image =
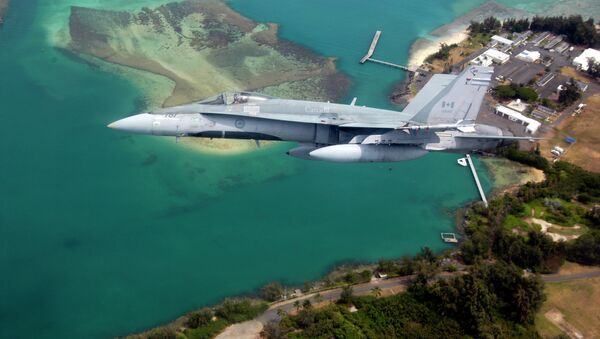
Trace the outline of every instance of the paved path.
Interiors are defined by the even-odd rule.
[[[329,290],[313,293],[297,298],[273,304],[268,310],[256,319],[257,320],[264,324],[274,320],[279,320],[278,310],[281,310],[287,313],[295,309],[294,302],[299,300],[301,304],[304,300],[309,299],[314,303],[315,302],[314,298],[317,293],[320,293],[322,301],[336,301],[340,296],[343,288],[336,288]],[[354,295],[369,294],[374,287],[378,287],[383,290],[392,290],[396,289],[403,290],[415,276],[407,276],[405,277],[400,277],[383,280],[376,280],[366,283],[354,285],[352,287]]]
[[[542,279],[544,282],[551,283],[570,281],[582,279],[586,279],[591,278],[600,277],[600,270],[597,271],[580,273],[565,275],[556,274],[542,275]]]
[[[216,338],[223,339],[237,338],[250,339],[258,338],[263,326],[272,321],[280,320],[278,313],[281,310],[287,313],[294,310],[294,303],[298,300],[301,304],[304,300],[309,299],[314,303],[314,297],[320,293],[322,302],[326,301],[331,302],[338,300],[342,292],[342,288],[336,288],[334,289],[313,293],[296,298],[276,303],[270,306],[268,310],[258,317],[253,320],[230,326]],[[406,276],[381,280],[376,280],[366,283],[351,286],[355,295],[365,295],[370,293],[373,288],[378,287],[382,290],[390,290],[395,294],[405,290],[415,276]],[[541,275],[542,280],[547,283],[553,283],[600,277],[600,269],[596,271],[563,275],[557,274]],[[454,274],[444,273],[440,278],[451,276]]]

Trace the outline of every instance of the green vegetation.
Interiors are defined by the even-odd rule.
[[[513,146],[499,150],[510,158],[543,169],[546,174],[546,180],[540,184],[528,183],[515,192],[493,199],[487,209],[477,204],[467,211],[465,231],[469,237],[461,245],[461,252],[465,262],[472,263],[493,258],[500,259],[535,272],[548,273],[556,271],[567,256],[572,257],[571,253],[577,249],[575,243],[591,250],[595,245],[600,246],[600,239],[593,238],[588,242],[576,241],[572,244],[556,242],[532,227],[526,227],[521,221],[523,217],[534,216],[561,225],[571,226],[576,223],[593,227],[595,218],[594,210],[589,211],[581,205],[579,200],[582,196],[587,203],[600,201],[600,175],[588,172],[576,166],[561,161],[551,165],[537,153],[520,151]],[[524,234],[515,234],[511,231],[518,227]]]
[[[498,85],[494,90],[495,95],[497,98],[505,100],[510,99],[520,99],[527,102],[534,102],[538,99],[538,95],[535,90],[529,87],[524,86],[521,84],[512,84],[508,85]]]
[[[596,78],[600,77],[600,62],[594,62],[594,60],[590,58],[588,61],[588,68],[586,72],[591,76],[595,78]]]
[[[227,299],[213,309],[205,308],[188,314],[186,318],[186,325],[188,328],[183,332],[184,338],[195,339],[205,339],[212,338],[217,334],[224,330],[228,326],[232,324],[241,322],[252,319],[264,312],[269,306],[264,302],[244,298],[240,299]],[[157,338],[167,338],[158,336]],[[161,328],[163,331],[167,328]],[[216,320],[212,319],[216,316]]]
[[[565,88],[559,92],[559,96],[558,100],[562,105],[567,106],[571,105],[571,104],[580,99],[582,95],[574,79],[570,79],[572,80],[564,86]]]
[[[580,45],[593,46],[600,41],[600,36],[595,28],[594,19],[590,18],[584,21],[580,15],[565,17],[561,16],[551,17],[542,17],[536,16],[531,21],[530,29],[534,31],[549,31],[558,35],[565,35],[569,42]]]
[[[211,309],[207,308],[203,308],[198,311],[191,312],[187,318],[186,325],[190,328],[195,329],[199,327],[208,325],[212,320],[214,313]]]
[[[264,299],[268,301],[275,301],[281,299],[282,296],[284,292],[283,287],[279,282],[273,282],[268,284],[261,288],[260,293],[259,295]]]
[[[566,259],[584,264],[600,264],[600,206],[596,205],[600,200],[600,174],[588,172],[574,165],[563,162],[550,163],[539,154],[539,150],[524,152],[510,145],[497,151],[509,158],[545,170],[546,180],[540,183],[528,183],[517,190],[492,199],[488,208],[476,203],[466,211],[464,229],[467,236],[460,246],[460,259],[469,266],[466,271],[455,273],[442,279],[439,274],[442,270],[455,272],[459,269],[454,262],[441,260],[426,246],[413,258],[405,257],[400,260],[380,259],[375,271],[389,276],[415,275],[406,293],[388,297],[380,297],[383,291],[376,287],[367,296],[356,296],[350,284],[368,281],[373,273],[367,269],[348,269],[329,283],[344,284],[338,303],[315,309],[311,301],[318,303],[324,299],[318,293],[313,299],[297,300],[293,303],[296,310],[294,315],[277,312],[283,320],[266,325],[261,335],[267,338],[316,338],[443,337],[453,338],[476,337],[536,337],[534,320],[544,300],[543,285],[537,273],[555,273]],[[211,338],[230,324],[254,318],[266,309],[266,303],[243,299],[229,299],[212,309],[204,309],[188,314],[186,322],[187,329],[182,333],[177,333],[168,327],[156,329],[150,333],[153,338],[173,338],[177,335],[187,338]],[[558,225],[584,225],[581,230],[590,230],[573,242],[554,242],[537,227],[524,221],[526,217],[541,218]],[[262,298],[273,298],[281,296],[283,287],[278,283],[270,283],[261,289]],[[308,291],[314,286],[310,283],[304,283],[304,290]],[[523,275],[523,269],[528,269],[535,274]]]
[[[502,23],[499,20],[492,16],[491,16],[484,19],[483,22],[478,22],[472,21],[468,27],[468,31],[472,34],[477,34],[481,33],[490,34],[495,34],[499,32],[502,27]]]
[[[448,59],[450,55],[450,51],[454,48],[459,47],[457,46],[459,45],[455,44],[448,45],[444,43],[440,43],[440,49],[435,53],[427,57],[425,61],[429,63],[430,63],[435,60],[444,60]]]
[[[537,32],[548,31],[558,35],[564,35],[569,42],[580,45],[593,46],[600,42],[600,34],[596,31],[594,21],[592,18],[584,21],[582,17],[578,15],[566,17],[562,16],[552,17],[545,17],[537,16],[532,19],[519,19],[511,18],[507,19],[502,22],[494,17],[488,17],[482,22],[472,22],[468,28],[470,34],[477,34],[481,33],[492,34],[498,33],[502,30],[510,32],[522,32],[528,29]]]
[[[567,258],[572,261],[586,265],[600,265],[600,230],[595,230],[587,233],[578,238],[569,246]]]
[[[343,302],[320,309],[304,308],[297,315],[284,317],[279,324],[273,323],[266,326],[262,334],[269,338],[382,338],[405,337],[434,338],[439,337],[452,338],[497,336],[504,337],[534,337],[533,317],[543,301],[542,284],[538,277],[523,277],[518,268],[500,261],[493,264],[481,264],[470,267],[469,274],[456,276],[447,280],[431,281],[421,274],[406,293],[384,298],[369,296],[358,297],[350,295],[345,297]],[[348,308],[349,303],[357,307],[357,312],[350,312]]]

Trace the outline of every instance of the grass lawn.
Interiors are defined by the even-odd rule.
[[[547,283],[545,290],[547,298],[542,307],[536,316],[536,327],[543,338],[553,338],[560,334],[561,330],[545,318],[544,314],[552,309],[556,309],[564,315],[565,320],[578,330],[587,338],[600,338],[600,309],[600,278],[592,278],[567,282],[557,283]]]
[[[581,207],[571,202],[569,202],[559,199],[554,199],[560,203],[562,210],[553,211],[545,205],[543,200],[539,199],[525,204],[525,215],[528,217],[532,217],[545,220],[556,225],[569,227],[578,224],[586,223],[583,217],[585,212]]]

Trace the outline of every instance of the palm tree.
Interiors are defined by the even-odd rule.
[[[299,300],[296,300],[293,304],[293,305],[296,309],[298,312],[300,309],[301,305]]]
[[[278,310],[277,308],[277,315],[281,318],[282,318],[287,315],[287,314],[283,308],[279,308]]]
[[[371,293],[376,297],[380,297],[382,293],[382,291],[380,287],[377,286],[371,289]]]

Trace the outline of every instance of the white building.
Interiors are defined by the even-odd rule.
[[[491,37],[491,40],[505,45],[510,46],[513,44],[513,41],[509,39],[503,37],[501,36],[495,35]]]
[[[507,107],[520,113],[522,113],[526,111],[529,107],[530,105],[523,102],[519,99],[517,99],[510,102],[510,103],[506,105]]]
[[[579,57],[574,58],[573,63],[574,66],[581,70],[586,71],[588,70],[588,65],[589,59],[591,59],[595,61],[593,62],[600,63],[600,51],[593,49],[589,48],[585,50],[578,56]]]
[[[496,114],[498,114],[509,119],[509,120],[521,123],[521,125],[525,125],[525,132],[532,134],[536,133],[541,125],[541,123],[536,120],[527,117],[520,113],[507,107],[503,106],[496,106]]]
[[[492,48],[490,48],[470,62],[472,64],[484,66],[490,66],[492,63],[503,64],[508,61],[510,57],[508,54],[504,53]]]
[[[536,51],[532,51],[524,50],[516,56],[514,56],[518,59],[528,62],[534,62],[538,61],[541,57],[541,56],[540,52]]]

